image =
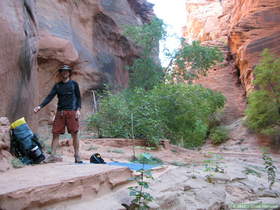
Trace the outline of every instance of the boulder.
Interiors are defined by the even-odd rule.
[[[9,136],[10,124],[8,118],[4,117],[0,117],[0,173],[9,170],[11,167],[11,162],[12,156],[9,152],[10,146],[10,134]]]

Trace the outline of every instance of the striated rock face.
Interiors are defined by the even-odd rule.
[[[123,34],[123,25],[131,24],[136,25],[142,24],[150,20],[153,15],[152,5],[145,0],[122,0],[118,1],[108,0],[60,0],[40,1],[30,0],[1,0],[0,5],[0,26],[1,30],[0,37],[1,54],[0,59],[0,95],[1,101],[0,116],[7,116],[11,122],[21,117],[25,117],[32,128],[36,129],[38,122],[47,123],[49,114],[56,109],[56,100],[36,115],[33,112],[33,108],[40,103],[57,80],[57,68],[63,64],[71,65],[75,70],[72,78],[79,82],[82,94],[84,118],[87,112],[92,111],[92,91],[103,87],[105,83],[110,85],[114,89],[119,89],[128,85],[128,73],[124,66],[132,63],[133,59],[138,56],[138,51]]]
[[[235,0],[229,24],[230,24],[229,41],[229,46],[234,57],[237,65],[240,70],[240,78],[245,87],[247,92],[253,88],[252,82],[253,78],[253,68],[258,62],[262,51],[266,48],[270,49],[271,52],[279,56],[280,52],[279,42],[280,40],[280,28],[279,24],[280,18],[280,2],[277,0],[252,0],[248,1],[240,0]]]
[[[214,40],[218,39],[221,35],[221,31],[219,29],[219,21],[218,16],[222,15],[223,9],[222,11],[222,6],[219,0],[199,0],[201,1],[193,0],[186,0],[187,22],[184,28],[184,37],[189,41],[197,40],[204,41]]]
[[[253,71],[254,67],[259,61],[261,52],[266,48],[270,49],[273,54],[280,55],[280,49],[279,45],[280,37],[280,28],[279,24],[280,18],[280,2],[277,0],[206,0],[202,1],[188,0],[186,4],[188,15],[187,24],[185,28],[184,36],[189,40],[199,40],[203,41],[208,40],[218,40],[222,41],[229,46],[233,58],[240,73],[240,79],[247,93],[253,88],[252,79],[253,81]]]
[[[10,140],[9,131],[10,125],[9,120],[5,117],[0,117],[0,172],[4,172],[11,168],[11,164],[10,163],[12,156],[9,152],[10,146]]]
[[[24,0],[20,1],[14,0],[0,0],[0,26],[1,30],[0,37],[0,97],[1,101],[0,112],[0,116],[7,116],[11,122],[21,117],[25,116],[28,122],[34,122],[34,116],[32,116],[32,111],[37,97],[36,90],[38,88],[37,73],[36,69],[37,65],[37,38],[38,38],[35,8],[35,0]]]
[[[56,81],[57,69],[63,63],[73,66],[74,70],[73,79],[79,82],[82,96],[82,116],[85,118],[89,112],[93,111],[93,98],[92,91],[104,87],[104,83],[109,84],[115,89],[126,87],[128,83],[128,72],[125,68],[126,65],[131,64],[134,58],[137,57],[137,51],[122,33],[124,25],[139,25],[150,20],[153,15],[152,5],[142,0],[135,1],[127,0],[116,1],[108,0],[94,0],[78,1],[52,0],[50,1],[38,1],[37,4],[39,28],[39,50],[38,54],[39,74],[39,88],[40,102],[48,93],[53,85]],[[51,111],[56,110],[56,100],[41,112],[39,117],[42,125],[48,120],[48,116]]]

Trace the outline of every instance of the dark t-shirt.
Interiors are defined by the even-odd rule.
[[[56,83],[53,87],[51,91],[48,95],[40,105],[41,109],[42,108],[48,104],[55,96],[56,94],[58,97],[58,104],[57,109],[58,111],[65,110],[76,110],[81,108],[81,98],[80,93],[79,86],[77,82],[72,80],[67,81],[66,83],[62,82]]]

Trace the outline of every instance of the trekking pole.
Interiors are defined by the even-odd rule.
[[[135,145],[134,130],[133,117],[133,113],[131,113],[131,133],[133,141],[133,159],[137,158],[136,157],[135,152]]]

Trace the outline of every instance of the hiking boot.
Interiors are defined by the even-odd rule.
[[[64,159],[60,156],[58,155],[54,155],[52,154],[48,156],[44,161],[46,163],[47,163],[62,162],[63,160]]]
[[[75,160],[75,164],[76,163],[82,164],[83,162],[80,157],[81,156],[74,156]]]

